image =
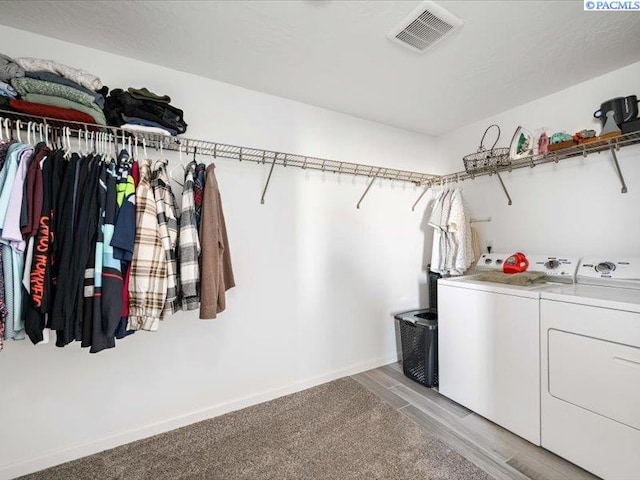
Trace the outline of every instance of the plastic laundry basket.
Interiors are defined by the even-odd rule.
[[[405,376],[427,387],[434,387],[438,385],[438,313],[432,309],[415,310],[399,314],[394,317],[399,323],[401,342],[403,369]]]

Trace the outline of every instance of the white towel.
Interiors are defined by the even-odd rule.
[[[149,126],[133,124],[123,124],[120,128],[127,131],[143,133],[150,134],[154,134],[164,136],[171,136],[170,132],[162,128],[158,127]]]

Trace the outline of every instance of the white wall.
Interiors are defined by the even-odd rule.
[[[464,194],[475,217],[492,217],[492,222],[476,224],[480,235],[484,240],[493,240],[494,252],[508,253],[519,250],[533,254],[588,256],[640,256],[640,216],[637,209],[640,204],[640,147],[636,146],[620,150],[618,158],[629,189],[628,194],[623,194],[609,153],[596,154],[583,158],[562,161],[558,164],[544,165],[503,174],[503,178],[514,202],[510,207],[496,177],[484,177],[463,183]],[[502,128],[502,135],[498,146],[508,146],[516,126],[521,125],[532,131],[540,127],[547,127],[550,133],[564,130],[571,134],[585,128],[593,128],[599,133],[601,125],[592,116],[602,102],[613,97],[640,94],[640,63],[636,63],[452,132],[438,139],[444,155],[448,160],[448,172],[463,170],[462,156],[476,150],[486,127],[494,122]]]
[[[196,314],[179,313],[163,322],[158,333],[140,332],[119,342],[116,349],[92,355],[75,344],[60,350],[52,345],[34,347],[29,341],[8,341],[0,357],[0,478],[7,478],[313,385],[327,380],[394,361],[396,348],[391,312],[415,307],[424,300],[424,240],[420,212],[410,212],[419,191],[410,186],[384,182],[373,187],[359,211],[354,207],[366,185],[365,179],[279,168],[274,171],[265,206],[258,203],[269,167],[219,160],[216,170],[222,193],[237,287],[228,293],[228,309],[214,321],[199,321]],[[1,26],[0,43],[6,55],[50,58],[97,73],[110,87],[144,87],[171,96],[174,104],[185,110],[189,137],[371,164],[409,168],[422,171],[439,170],[433,141],[427,137],[317,108]]]

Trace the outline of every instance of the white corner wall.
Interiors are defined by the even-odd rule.
[[[424,265],[425,234],[421,226],[421,213],[410,211],[419,189],[383,181],[372,188],[359,211],[354,208],[367,183],[366,179],[276,168],[263,206],[259,201],[269,167],[219,159],[216,170],[223,198],[237,287],[228,292],[228,309],[214,321],[199,321],[196,314],[179,313],[164,321],[157,333],[140,332],[119,342],[116,348],[93,356],[75,344],[60,350],[53,345],[34,346],[28,341],[8,341],[0,357],[0,478],[10,478],[186,424],[390,362],[397,358],[392,312],[417,307],[426,301]],[[432,138],[207,79],[0,26],[0,43],[5,55],[49,58],[97,73],[109,87],[143,87],[172,96],[173,103],[185,111],[189,137],[364,163],[426,171],[441,171]]]
[[[504,173],[503,178],[513,200],[513,205],[509,206],[496,176],[462,182],[463,191],[474,217],[492,217],[492,222],[476,224],[484,250],[486,240],[493,242],[493,252],[508,253],[519,251],[532,254],[614,257],[619,256],[640,257],[640,216],[637,209],[640,204],[640,147],[636,146],[619,150],[618,158],[628,186],[628,193],[621,195],[621,188],[610,153],[595,154],[580,158]],[[563,130],[570,134],[590,127],[600,132],[600,123],[592,116],[603,101],[619,96],[640,95],[640,63],[636,63],[459,129],[437,139],[448,163],[444,170],[451,172],[464,170],[462,158],[465,154],[475,152],[486,127],[494,123],[500,126],[502,133],[498,146],[508,146],[516,127],[521,125],[533,132],[540,127],[547,127],[550,133]],[[489,148],[495,137],[495,128],[487,136]]]

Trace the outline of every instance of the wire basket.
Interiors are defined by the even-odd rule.
[[[475,153],[469,154],[463,157],[463,160],[466,172],[471,174],[489,171],[494,171],[498,167],[510,166],[511,162],[510,153],[510,148],[494,148],[500,137],[500,129],[498,125],[492,123],[485,131],[482,137],[480,145]],[[493,127],[498,128],[498,135],[490,151],[484,147],[484,140],[487,133]]]

